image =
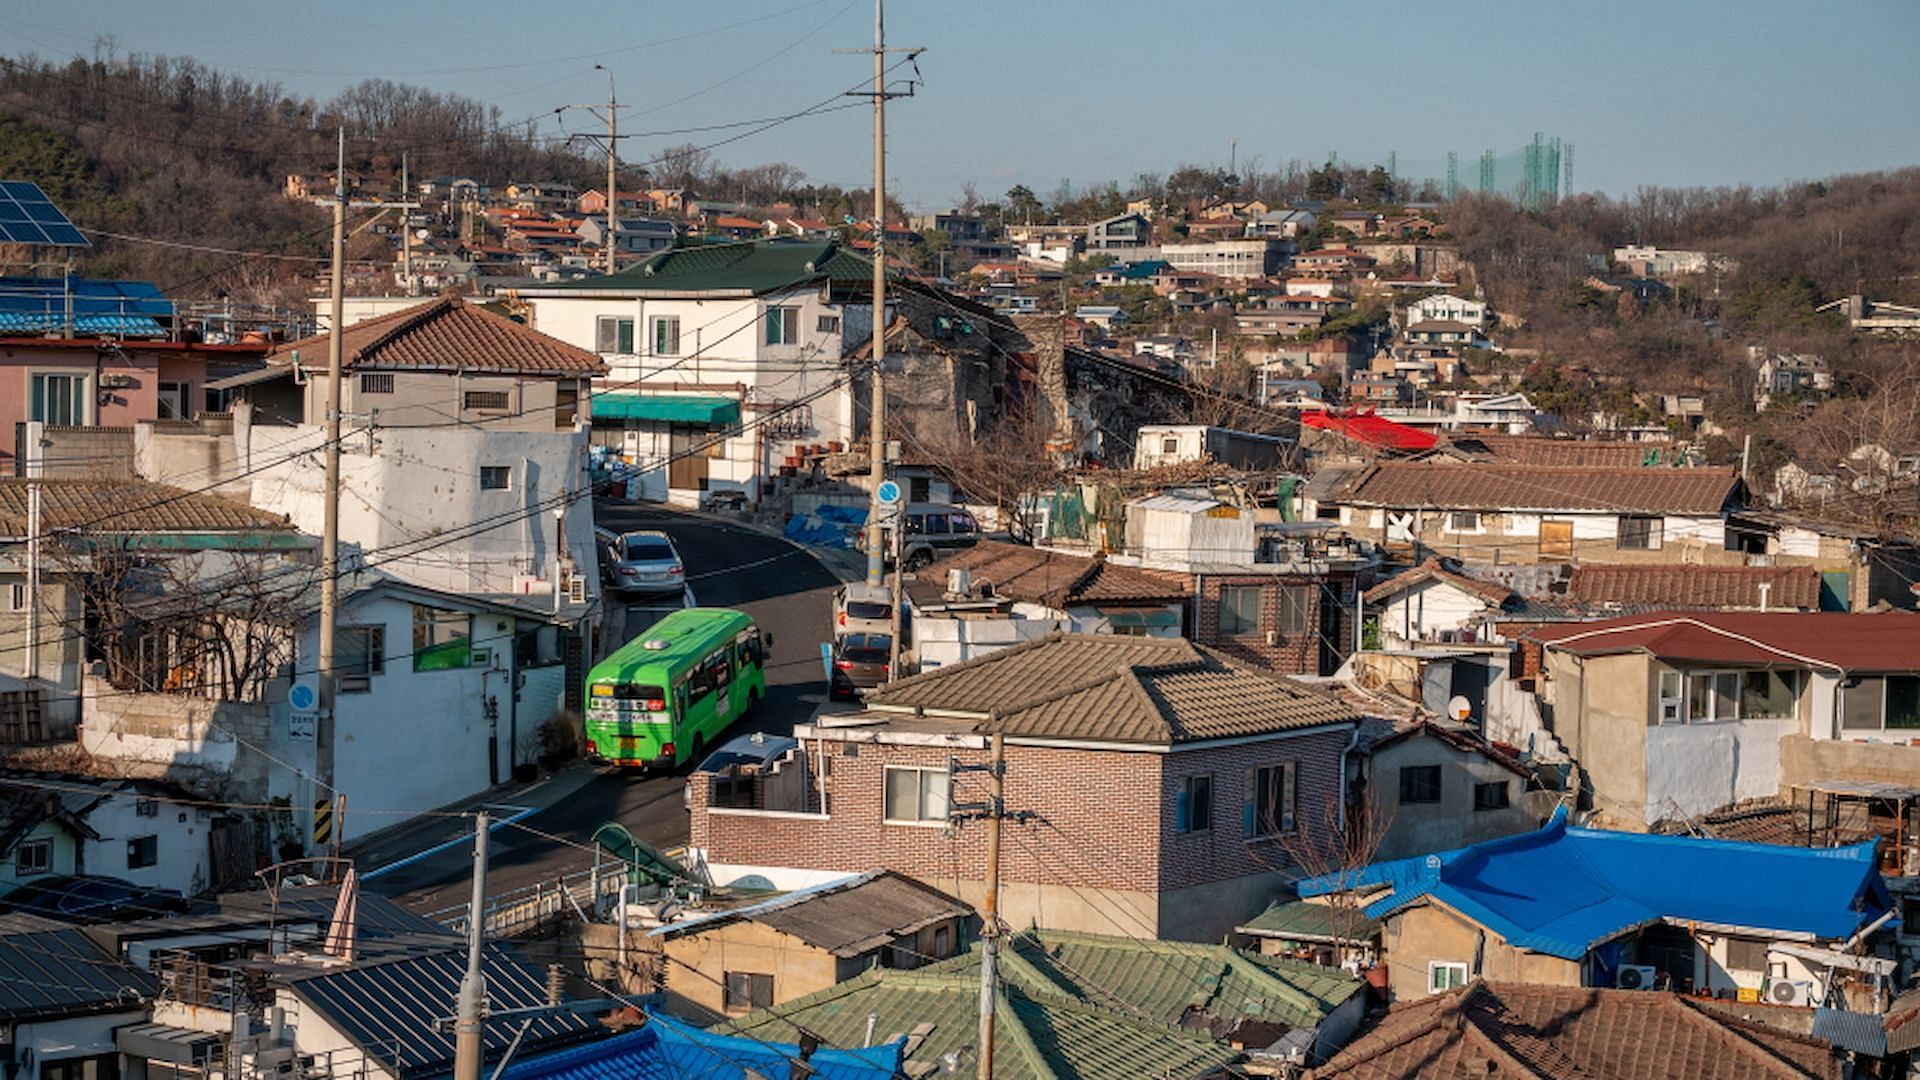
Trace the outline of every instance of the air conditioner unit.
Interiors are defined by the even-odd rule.
[[[339,675],[337,679],[337,685],[340,692],[368,692],[371,686],[370,677],[365,675]]]
[[[1647,965],[1621,965],[1616,977],[1616,987],[1625,990],[1652,990],[1657,976],[1657,968]]]
[[[1769,985],[1764,996],[1766,1001],[1770,1004],[1805,1007],[1813,1004],[1813,984],[1808,981],[1776,981]]]

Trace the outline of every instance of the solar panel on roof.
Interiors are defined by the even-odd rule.
[[[24,181],[0,181],[0,242],[44,246],[69,247],[88,247],[91,243],[52,202],[36,184]]]

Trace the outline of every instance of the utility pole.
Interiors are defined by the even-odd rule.
[[[25,674],[29,680],[38,680],[40,672],[41,605],[41,536],[43,529],[42,484],[43,426],[38,422],[26,425],[30,442],[28,463],[28,533],[27,552]]]
[[[606,72],[609,83],[609,95],[607,107],[608,143],[607,150],[606,271],[610,275],[616,272],[617,200],[617,111],[618,107],[613,72],[601,64],[596,64],[595,68]]]
[[[348,190],[344,167],[344,127],[339,130],[333,224],[327,383],[325,394],[325,489],[321,557],[322,570],[317,672],[318,684],[318,712],[315,724],[315,779],[325,793],[334,793],[334,675],[338,613],[341,402],[344,359],[344,279]]]
[[[454,1080],[480,1080],[483,1058],[483,1035],[486,1006],[486,985],[482,967],[482,946],[485,928],[484,898],[487,867],[489,818],[483,809],[476,815],[472,890],[468,919],[468,953],[467,968],[459,989],[454,1070]]]
[[[407,296],[419,295],[413,272],[411,256],[412,238],[410,211],[402,209],[402,230],[403,254],[402,275],[404,279],[404,290]],[[401,201],[405,203],[411,199],[407,153],[403,152]]]
[[[1002,824],[1007,817],[1025,821],[1028,811],[1007,812],[1004,800],[1005,759],[1003,734],[996,730],[990,737],[991,762],[984,765],[967,765],[954,758],[949,760],[949,778],[968,772],[986,772],[989,780],[988,799],[983,802],[965,803],[954,800],[950,778],[949,817],[954,823],[977,817],[987,821],[987,839],[984,894],[981,910],[981,980],[979,1000],[978,1078],[988,1080],[993,1077],[998,979],[997,968],[1003,930],[999,912],[1000,856]]]
[[[873,204],[872,351],[872,372],[870,378],[870,477],[871,497],[867,536],[868,555],[866,581],[871,586],[885,586],[884,561],[885,528],[880,517],[879,488],[886,478],[886,440],[884,370],[886,318],[885,294],[886,290],[885,236],[886,220],[885,151],[885,103],[890,97],[909,96],[911,91],[889,93],[885,87],[885,65],[884,0],[874,0],[874,43],[870,50],[839,50],[845,52],[870,51],[873,58],[873,85],[869,92],[850,91],[847,96],[871,96],[873,106],[874,176]],[[914,48],[901,50],[915,57],[924,49]],[[892,601],[897,608],[900,599],[896,590]]]

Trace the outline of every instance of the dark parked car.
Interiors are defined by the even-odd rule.
[[[0,898],[0,913],[26,913],[78,923],[98,923],[159,918],[186,913],[191,909],[188,901],[177,891],[147,887],[111,877],[87,875],[61,875],[30,879]]]
[[[835,644],[832,656],[833,669],[830,693],[834,699],[851,699],[858,696],[858,691],[880,686],[888,681],[891,640],[889,634],[853,633],[840,637]]]

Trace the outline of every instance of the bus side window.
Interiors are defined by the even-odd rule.
[[[684,718],[688,711],[690,700],[688,684],[684,681],[675,688],[676,706],[676,717]]]
[[[690,674],[690,699],[697,701],[713,690],[712,674],[711,670],[706,663],[702,662],[694,667]]]
[[[730,684],[732,676],[732,651],[730,647],[716,652],[709,660],[713,670],[715,685],[724,687]]]

